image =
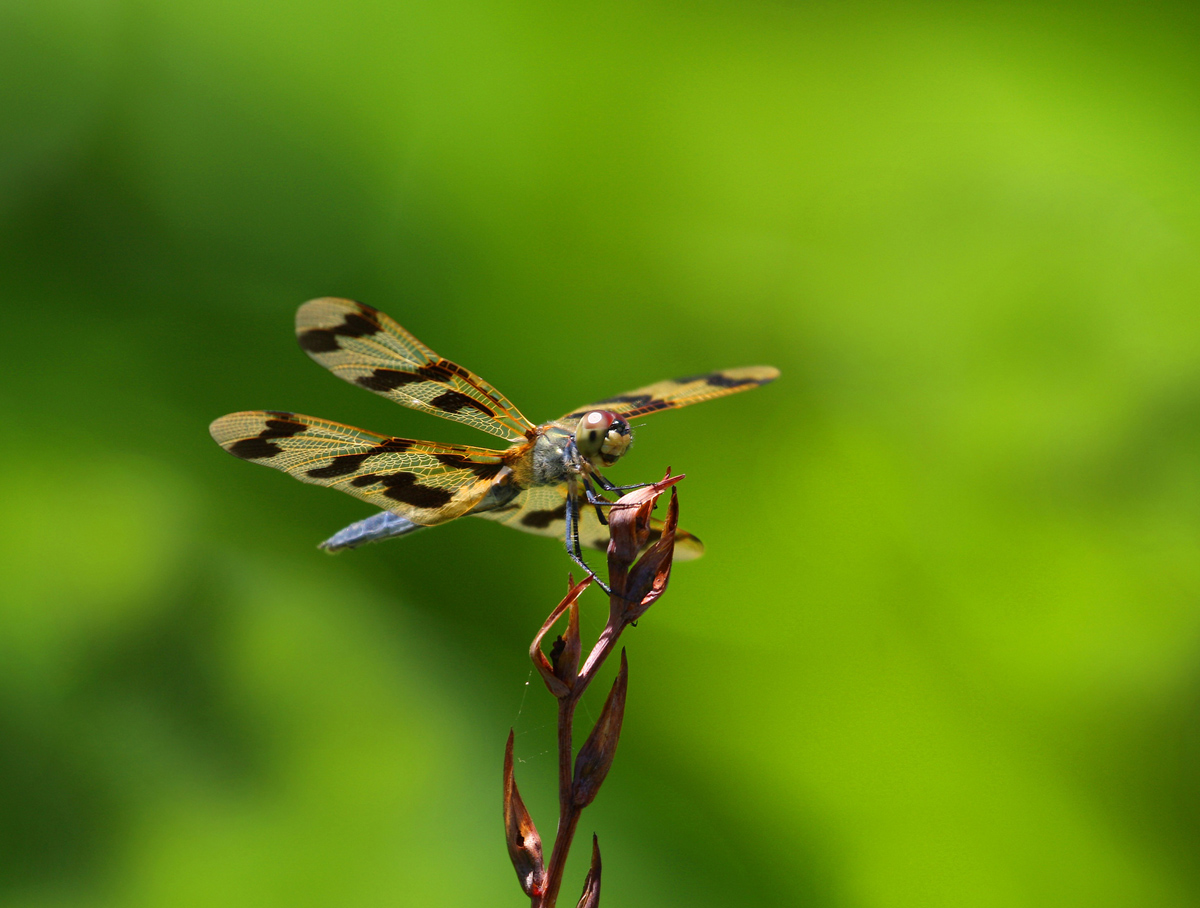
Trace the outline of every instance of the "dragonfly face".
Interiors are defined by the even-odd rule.
[[[527,532],[564,538],[569,554],[582,564],[581,547],[606,549],[609,532],[599,507],[590,507],[593,479],[604,490],[616,490],[599,471],[613,465],[628,449],[633,439],[629,419],[750,389],[771,382],[779,372],[768,365],[725,370],[656,383],[597,403],[541,425],[532,424],[498,390],[468,370],[436,354],[383,313],[359,302],[323,297],[303,304],[297,312],[296,329],[300,345],[312,358],[343,379],[406,406],[470,425],[511,442],[505,450],[384,436],[333,422],[281,411],[244,411],[219,418],[209,428],[214,439],[233,455],[282,470],[304,482],[331,486],[374,505],[383,512],[355,523],[321,545],[333,551],[408,533],[471,514]],[[691,533],[676,533],[675,560],[698,557],[704,548]]]
[[[575,431],[575,444],[581,456],[595,467],[610,467],[627,451],[632,441],[632,432],[628,422],[615,413],[605,410],[595,410],[583,415]]]

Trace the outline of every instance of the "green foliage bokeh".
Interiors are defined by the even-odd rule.
[[[437,351],[480,372],[536,421],[663,377],[765,361],[784,375],[762,391],[648,419],[614,478],[628,482],[682,470],[682,522],[708,543],[705,559],[677,567],[668,596],[629,634],[629,711],[615,768],[585,822],[563,901],[579,890],[591,830],[605,851],[604,904],[631,906],[1185,906],[1200,903],[1200,174],[1200,24],[1190,6],[911,4],[412,2],[16,0],[0,4],[0,420],[0,906],[521,905],[500,832],[500,761],[509,725],[517,727],[518,781],[545,839],[554,834],[552,703],[528,671],[527,642],[564,590],[568,561],[555,544],[472,520],[330,559],[314,544],[370,508],[223,455],[205,429],[222,412],[261,407],[309,413],[392,434],[486,444],[488,439],[347,387],[308,361],[290,335],[294,307],[315,295],[353,296],[387,311]],[[593,630],[604,604],[585,599]]]

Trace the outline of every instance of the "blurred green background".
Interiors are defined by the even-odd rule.
[[[554,830],[553,703],[528,670],[527,642],[564,590],[569,561],[554,543],[474,520],[332,558],[314,544],[371,510],[359,502],[229,458],[207,436],[211,418],[247,407],[296,410],[392,434],[486,444],[489,438],[352,389],[307,360],[291,336],[295,306],[319,294],[355,297],[387,311],[433,348],[483,374],[536,421],[663,377],[764,361],[783,369],[772,387],[648,420],[613,479],[629,482],[683,470],[682,522],[708,542],[706,558],[677,568],[669,594],[629,635],[630,707],[615,769],[583,822],[563,901],[574,905],[592,830],[604,849],[606,906],[1186,906],[1200,903],[1200,75],[1194,6],[695,3],[412,2],[8,0],[0,4],[0,419],[0,904],[7,906],[466,906],[523,904],[501,837],[500,774],[504,736],[516,726],[519,783],[545,838]],[[587,627],[597,630],[605,604],[589,593]],[[597,714],[608,684],[598,684],[581,714]]]

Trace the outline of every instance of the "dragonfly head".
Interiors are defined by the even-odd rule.
[[[615,463],[627,450],[632,440],[631,429],[627,421],[611,411],[595,410],[587,413],[581,418],[575,432],[575,445],[582,457],[597,467],[608,467]]]

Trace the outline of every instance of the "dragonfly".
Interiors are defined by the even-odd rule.
[[[583,556],[583,548],[606,550],[609,538],[604,494],[641,486],[616,486],[602,474],[625,454],[634,440],[629,420],[751,389],[772,382],[780,372],[771,366],[742,367],[662,381],[572,411],[556,420],[535,426],[505,396],[474,373],[436,354],[387,315],[361,302],[329,297],[306,301],[296,312],[298,344],[311,358],[344,380],[411,408],[468,425],[509,442],[503,450],[380,435],[347,425],[286,411],[260,410],[231,413],[212,422],[209,432],[219,445],[238,458],[276,468],[301,481],[335,488],[381,509],[378,513],[349,525],[319,545],[330,553],[396,537],[472,514],[532,534],[562,538],[571,558],[594,577]],[[704,545],[692,534],[677,530],[675,556],[682,561],[701,556]],[[661,523],[654,522],[647,545],[661,536]]]

